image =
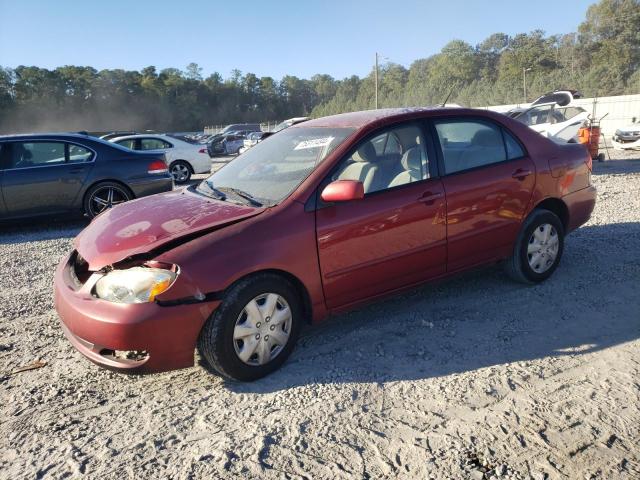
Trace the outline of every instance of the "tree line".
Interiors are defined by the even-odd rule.
[[[34,66],[0,67],[0,133],[46,130],[78,130],[101,131],[120,129],[175,131],[201,130],[204,125],[274,120],[303,115],[322,116],[341,112],[374,108],[375,86],[373,69],[366,77],[353,76],[339,80],[327,74],[316,74],[308,80],[289,75],[279,79],[233,70],[227,79],[216,72],[203,79],[201,67],[192,62],[183,70],[169,68],[158,71],[153,65],[138,71],[114,69],[100,71],[88,66],[63,66],[50,70]],[[392,62],[381,65],[378,75],[378,107],[439,105],[450,94],[449,102],[469,106],[483,106],[524,102],[523,77],[526,69],[528,101],[555,88],[576,88],[587,96],[604,96],[640,92],[640,0],[602,0],[588,8],[585,18],[575,33],[547,35],[541,29],[512,36],[497,32],[475,46],[461,40],[452,40],[437,54],[414,61],[408,68]]]

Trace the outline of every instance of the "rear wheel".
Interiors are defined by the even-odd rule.
[[[221,375],[235,380],[250,381],[260,378],[279,368],[286,360],[294,348],[299,332],[302,316],[302,308],[299,296],[291,283],[279,276],[271,274],[259,274],[240,281],[227,292],[222,303],[208,320],[201,332],[198,343],[199,351],[210,366]]]
[[[563,252],[564,242],[564,227],[557,215],[550,211],[540,209],[533,211],[525,221],[519,234],[511,257],[507,260],[505,265],[507,273],[516,281],[532,284],[544,281],[555,271],[560,261]]]
[[[175,183],[185,183],[189,181],[191,176],[192,172],[190,165],[186,162],[182,160],[177,160],[171,164],[169,170],[174,179]]]
[[[86,216],[93,218],[104,211],[124,202],[131,200],[133,196],[124,185],[113,182],[102,182],[91,187],[85,196],[83,208]]]

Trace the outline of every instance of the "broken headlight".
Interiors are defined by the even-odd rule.
[[[122,270],[113,270],[108,273],[97,281],[95,291],[98,297],[102,299],[117,303],[124,303],[129,304],[150,302],[154,301],[155,297],[168,289],[172,284],[176,277],[176,273],[172,271],[158,268],[140,267],[141,266]]]

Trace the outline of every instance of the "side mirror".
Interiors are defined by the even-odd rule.
[[[364,198],[364,187],[362,182],[354,180],[338,180],[331,183],[325,187],[321,194],[322,200],[329,203],[334,202],[343,202],[353,200],[358,200]]]

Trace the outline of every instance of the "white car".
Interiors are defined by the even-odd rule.
[[[189,143],[178,139],[169,135],[157,134],[140,134],[117,137],[109,140],[112,142],[133,150],[154,150],[164,152],[166,157],[169,170],[173,177],[176,183],[185,183],[189,181],[192,174],[210,173],[211,169],[211,159],[208,153],[207,148],[202,145]]]
[[[583,108],[571,104],[574,98],[579,98],[578,92],[572,91],[555,91],[540,97],[527,108],[512,109],[507,115],[527,125],[534,130],[555,141],[562,143],[577,139],[578,131],[590,115]]]
[[[618,150],[635,149],[640,149],[640,123],[635,123],[635,117],[632,124],[621,128],[617,129],[612,140],[613,147]]]

